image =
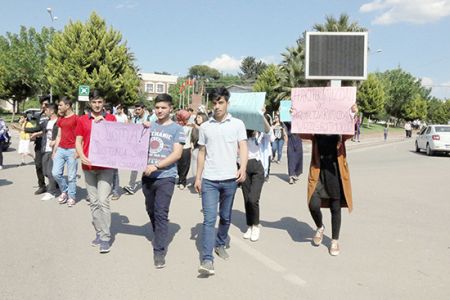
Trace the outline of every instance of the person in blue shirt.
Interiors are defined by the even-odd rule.
[[[155,99],[155,112],[157,120],[153,122],[144,122],[144,126],[150,126],[150,136],[147,167],[142,178],[142,188],[145,198],[146,210],[149,216],[154,234],[153,242],[154,260],[155,267],[159,269],[165,267],[165,258],[167,250],[168,236],[168,216],[171,199],[173,195],[177,171],[177,162],[181,157],[185,140],[184,132],[182,127],[171,120],[170,115],[173,109],[172,97],[167,94],[160,94]]]

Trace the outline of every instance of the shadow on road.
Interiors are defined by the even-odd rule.
[[[270,176],[275,176],[279,178],[284,181],[288,182],[289,180],[289,175],[286,173],[270,173]]]
[[[201,239],[202,223],[199,223],[195,226],[191,228],[191,233],[190,240],[195,240],[195,244],[199,255],[199,262],[201,259]]]
[[[279,220],[271,222],[269,221],[260,220],[260,224],[264,227],[278,229],[287,231],[293,241],[303,243],[307,242],[311,243],[315,230],[308,224],[304,222],[299,221],[292,217],[284,217]],[[241,230],[243,234],[247,229],[246,221],[246,217],[245,213],[238,210],[233,210],[233,214],[232,223]],[[331,240],[327,237],[324,236],[324,241],[331,243]]]
[[[4,186],[8,185],[13,184],[13,182],[5,179],[0,179],[0,186]]]
[[[432,156],[433,157],[447,157],[448,159],[449,155],[448,154],[440,152],[434,152]],[[417,155],[422,156],[427,156],[426,152],[423,151],[417,152],[415,150],[411,150],[408,152],[410,152]]]
[[[113,244],[115,240],[115,236],[118,234],[124,234],[141,236],[145,237],[148,241],[152,241],[154,235],[151,226],[150,222],[142,225],[135,225],[129,224],[130,222],[127,216],[120,214],[114,211],[111,215],[111,244]],[[167,244],[169,249],[169,246],[176,234],[180,229],[180,225],[173,223],[169,222],[168,227],[168,239]]]

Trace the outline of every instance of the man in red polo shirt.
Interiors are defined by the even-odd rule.
[[[53,163],[52,174],[60,189],[61,193],[57,201],[61,204],[67,203],[69,207],[75,205],[76,201],[76,180],[78,164],[78,161],[75,148],[75,130],[77,123],[78,116],[72,111],[72,101],[66,97],[62,97],[58,104],[58,113],[61,117],[57,120],[57,125],[60,129],[57,136],[53,153]],[[64,165],[67,164],[68,181],[65,180],[64,175]]]
[[[111,220],[110,201],[110,197],[112,189],[113,177],[114,169],[93,166],[89,160],[89,149],[92,125],[92,122],[111,121],[116,121],[115,116],[104,112],[103,108],[105,101],[103,97],[98,91],[94,91],[90,99],[91,112],[80,117],[76,129],[76,146],[77,152],[80,157],[85,178],[87,191],[90,199],[90,205],[94,228],[96,232],[96,238],[91,242],[92,246],[99,246],[100,253],[108,253],[110,250],[110,240],[111,236],[110,231]]]

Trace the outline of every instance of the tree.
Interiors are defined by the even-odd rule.
[[[305,86],[304,67],[304,39],[298,39],[296,47],[291,47],[286,49],[287,51],[282,54],[283,60],[280,66],[279,73],[279,79],[278,84],[275,88],[276,91],[278,91],[276,98],[277,102],[284,99],[290,99],[291,89],[297,87]]]
[[[209,88],[214,88],[223,86],[227,87],[228,86],[235,85],[239,85],[243,83],[240,77],[235,75],[227,74],[223,75],[221,75],[221,77],[219,79],[212,81],[207,82],[206,86]]]
[[[316,23],[313,27],[313,29],[319,32],[364,32],[368,30],[358,24],[358,22],[350,22],[349,15],[342,13],[337,20],[334,16],[329,15],[325,17],[326,20],[324,24]]]
[[[221,75],[219,71],[215,69],[205,65],[193,65],[189,70],[189,77],[197,79],[210,80],[215,80],[220,79]]]
[[[414,95],[414,96],[411,100],[406,103],[405,104],[402,110],[403,112],[403,118],[406,120],[414,120],[418,119],[421,120],[425,120],[427,115],[427,101],[419,94],[421,93],[418,93]]]
[[[423,87],[420,80],[398,67],[397,69],[389,70],[383,73],[379,74],[385,88],[386,94],[386,103],[385,108],[388,114],[398,119],[411,120],[418,118],[419,116],[424,117],[426,116],[426,103],[429,99],[431,90]]]
[[[357,102],[359,109],[363,115],[363,119],[366,117],[371,117],[377,114],[381,114],[384,110],[385,98],[384,88],[381,82],[375,74],[369,74],[368,79],[361,84],[358,89],[357,94]]]
[[[267,67],[265,63],[260,60],[261,61],[256,61],[255,57],[249,56],[243,59],[241,63],[240,69],[242,73],[238,73],[242,81],[246,82],[248,84],[252,84],[256,81],[258,77]]]
[[[434,97],[433,96],[427,104],[427,117],[426,119],[428,123],[435,124],[447,124],[448,121],[450,121],[450,100],[444,101],[441,100]]]
[[[70,23],[64,27],[63,32],[55,34],[53,41],[48,47],[48,54],[45,71],[52,86],[54,94],[68,96],[72,99],[76,99],[78,94],[78,87],[83,84],[88,85],[93,89],[97,89],[105,95],[105,100],[114,104],[122,102],[128,105],[135,103],[138,98],[140,79],[137,73],[137,68],[134,64],[134,57],[127,47],[126,42],[122,43],[122,34],[112,28],[107,28],[105,21],[93,12],[85,24],[79,21]]]
[[[44,74],[44,69],[45,59],[47,54],[45,48],[52,38],[54,30],[43,27],[40,33],[33,28],[28,29],[22,25],[19,34],[7,33],[5,37],[0,35],[0,97],[8,101],[12,101],[13,107],[13,113],[15,113],[19,103],[28,98],[48,91],[49,87],[48,82]]]
[[[270,113],[278,110],[279,106],[279,102],[277,99],[277,92],[276,88],[279,78],[278,79],[279,68],[275,65],[271,64],[264,70],[258,78],[253,86],[253,90],[256,92],[266,92],[266,100],[265,104],[266,106],[266,110]]]

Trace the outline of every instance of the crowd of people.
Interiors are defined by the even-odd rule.
[[[354,136],[299,134],[291,133],[291,122],[282,122],[276,113],[273,118],[266,114],[263,133],[246,128],[243,121],[227,113],[230,94],[226,88],[218,88],[211,94],[212,110],[208,115],[206,109],[174,111],[172,97],[167,94],[160,94],[155,98],[153,111],[148,111],[143,103],[135,103],[131,118],[122,104],[114,107],[105,103],[104,95],[94,90],[90,97],[89,108],[81,117],[73,112],[71,98],[61,97],[56,104],[50,103],[48,97],[41,97],[42,112],[34,127],[24,116],[15,128],[20,131],[19,153],[23,156],[22,161],[30,154],[29,147],[30,140],[35,141],[34,158],[39,187],[34,194],[44,194],[42,200],[53,200],[71,207],[77,204],[77,184],[78,166],[80,161],[90,206],[95,236],[91,244],[99,248],[100,253],[109,253],[111,245],[111,219],[110,200],[118,200],[121,195],[118,170],[93,165],[89,159],[89,149],[93,122],[115,122],[139,124],[150,130],[150,137],[146,169],[142,172],[141,183],[146,209],[154,235],[153,243],[154,263],[156,268],[164,268],[168,242],[168,218],[171,201],[176,185],[181,191],[191,184],[201,197],[204,220],[201,235],[201,259],[199,270],[200,274],[211,275],[215,273],[213,252],[219,257],[226,260],[229,256],[226,249],[234,199],[237,188],[241,187],[244,199],[247,229],[242,238],[257,242],[260,237],[260,201],[263,185],[269,180],[271,163],[278,163],[282,160],[283,145],[287,144],[288,183],[295,184],[303,172],[303,139],[312,140],[312,157],[308,179],[308,206],[317,229],[312,241],[315,246],[320,246],[324,232],[321,208],[326,207],[331,209],[332,239],[328,252],[334,256],[339,254],[339,238],[342,206],[352,210],[352,198],[348,167],[346,160],[345,141]],[[122,188],[128,194],[134,194],[138,189],[138,170],[131,172],[127,185]],[[190,168],[195,180],[190,184],[188,177]],[[215,227],[218,214],[220,218],[217,233]],[[63,176],[66,167],[67,178]],[[351,108],[356,113],[356,107]]]

